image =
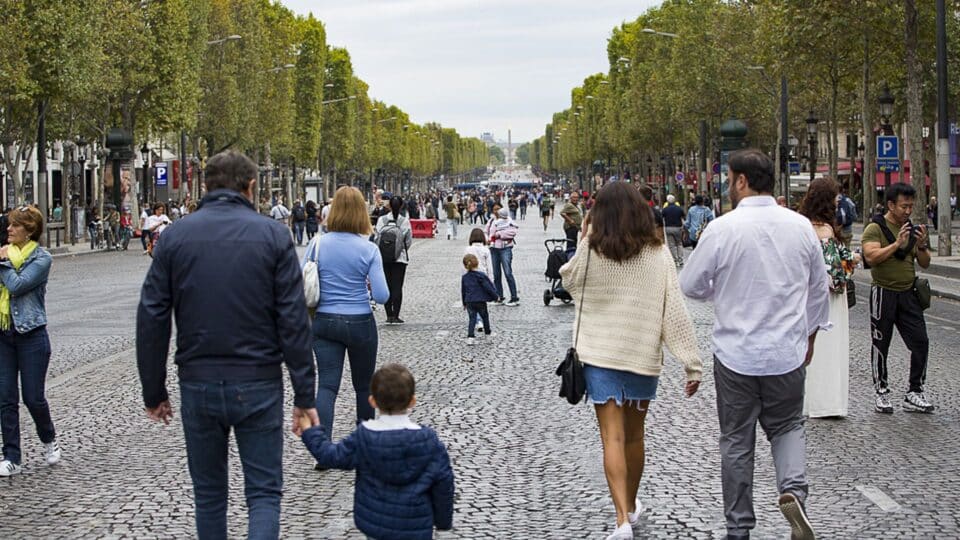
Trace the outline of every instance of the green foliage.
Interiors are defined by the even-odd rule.
[[[322,117],[322,106],[324,83],[324,71],[326,52],[326,36],[323,24],[311,16],[302,22],[303,30],[296,66],[295,100],[297,121],[294,129],[296,145],[296,159],[302,163],[313,163],[319,151]]]
[[[505,155],[502,149],[499,146],[493,145],[488,148],[489,157],[493,160],[495,165],[505,164],[506,160]]]

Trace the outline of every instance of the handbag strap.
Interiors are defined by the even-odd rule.
[[[578,343],[580,325],[580,321],[582,313],[583,301],[586,280],[589,268],[590,256],[591,247],[587,246],[587,258],[584,270],[584,277],[582,281],[581,294],[580,300],[577,305],[578,311],[576,320],[577,320],[575,335],[574,348],[576,348]]]

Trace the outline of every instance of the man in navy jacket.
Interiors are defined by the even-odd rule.
[[[167,229],[153,254],[154,259],[143,285],[137,318],[137,362],[148,417],[168,424],[173,412],[166,389],[167,361],[171,329],[171,315],[176,315],[177,331],[176,353],[188,463],[194,486],[198,538],[222,539],[227,536],[226,517],[228,490],[228,437],[233,428],[244,470],[250,538],[278,538],[282,482],[283,406],[282,364],[287,366],[294,390],[293,431],[300,433],[300,418],[307,417],[313,426],[319,423],[315,408],[315,373],[301,271],[288,228],[257,213],[253,205],[257,166],[247,157],[231,150],[210,158],[205,172],[207,193],[198,210]]]

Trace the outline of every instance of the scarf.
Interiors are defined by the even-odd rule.
[[[38,246],[37,242],[31,240],[22,248],[12,244],[8,246],[7,256],[16,271],[18,272],[26,260],[35,250]],[[11,315],[10,292],[6,287],[0,284],[0,329],[5,331],[10,329],[12,320]]]

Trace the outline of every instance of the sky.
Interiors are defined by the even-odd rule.
[[[325,24],[328,45],[345,47],[351,55],[355,74],[370,85],[370,96],[405,110],[417,124],[435,121],[456,129],[463,136],[479,137],[482,132],[492,132],[496,138],[506,140],[509,127],[514,142],[526,142],[541,136],[553,113],[570,106],[570,91],[592,73],[609,71],[605,45],[614,27],[634,19],[660,0],[282,0],[283,4],[299,14],[312,13]]]

